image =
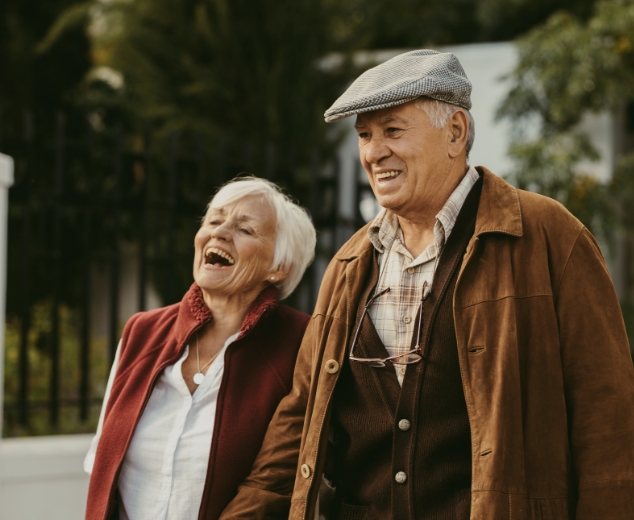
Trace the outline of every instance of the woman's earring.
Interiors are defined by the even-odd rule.
[[[271,277],[271,280],[273,281],[276,279],[273,277]]]

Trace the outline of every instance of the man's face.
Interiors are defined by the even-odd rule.
[[[451,168],[451,160],[448,153],[448,144],[451,138],[450,132],[447,128],[437,129],[430,125],[426,113],[410,103],[357,115],[355,126],[359,137],[360,160],[366,172],[373,191],[380,205],[391,210],[398,215],[407,218],[415,217],[422,204],[435,202],[434,198],[447,178],[447,174]]]

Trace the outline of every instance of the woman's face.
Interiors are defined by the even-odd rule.
[[[276,274],[271,271],[274,254],[276,231],[275,211],[266,200],[259,196],[249,196],[238,201],[221,207],[210,208],[195,238],[195,255],[193,271],[195,281],[203,290],[214,294],[235,295],[252,292],[260,292]]]

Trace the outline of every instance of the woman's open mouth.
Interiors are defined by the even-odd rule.
[[[212,265],[218,267],[226,267],[234,265],[235,261],[233,257],[227,253],[219,249],[214,247],[209,247],[205,252],[205,265]]]

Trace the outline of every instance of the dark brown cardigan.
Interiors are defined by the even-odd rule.
[[[471,457],[471,443],[468,416],[461,380],[453,318],[452,300],[458,271],[469,239],[473,235],[482,182],[478,181],[467,198],[441,256],[430,295],[425,301],[421,344],[424,354],[422,362],[408,366],[401,389],[393,366],[373,368],[346,360],[336,388],[333,409],[333,423],[335,434],[335,457],[333,474],[338,496],[332,512],[337,520],[468,520],[470,515]],[[363,357],[387,357],[387,352],[367,314],[361,329],[357,354]],[[361,300],[366,302],[378,279],[378,267],[375,261]],[[396,472],[405,472],[406,482],[395,482]],[[403,419],[410,423],[405,429],[398,427]]]

